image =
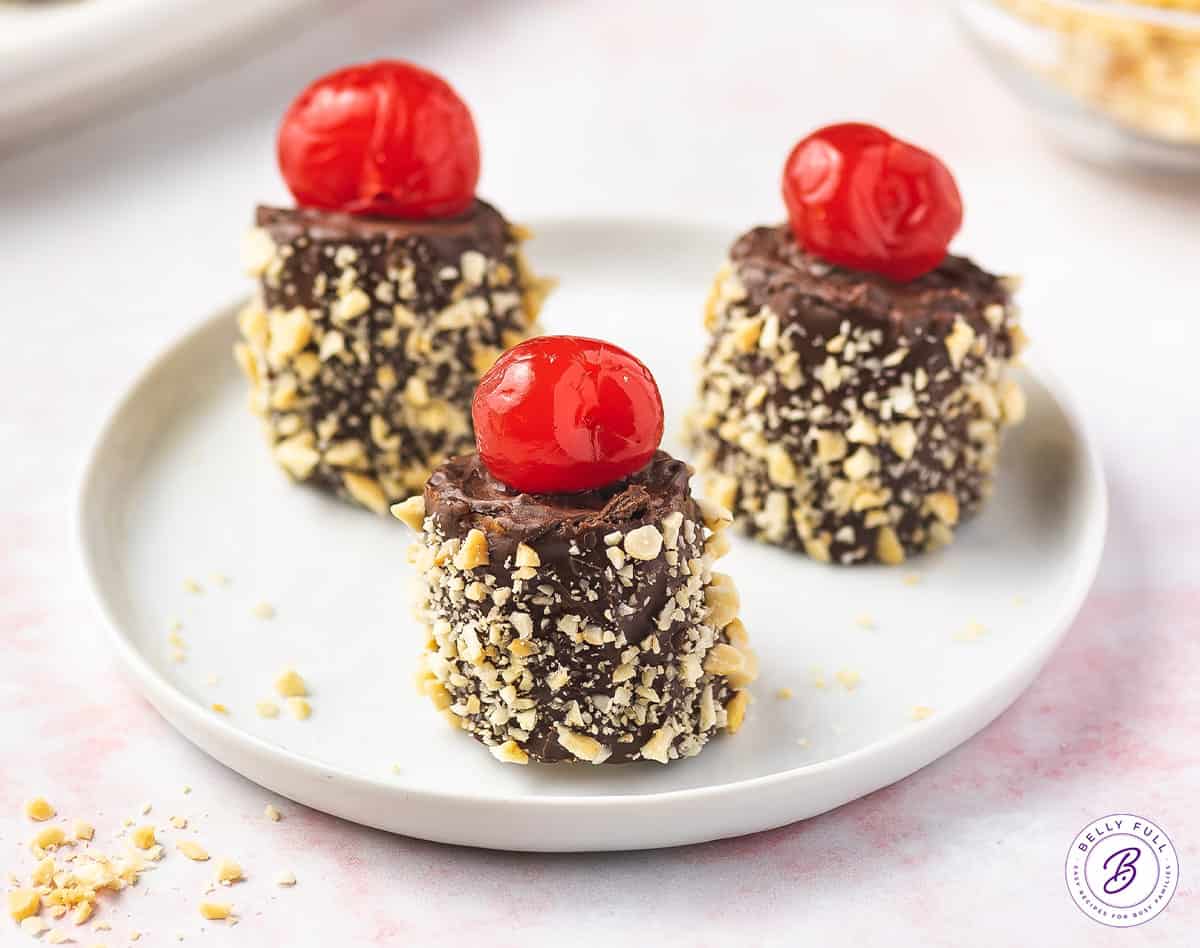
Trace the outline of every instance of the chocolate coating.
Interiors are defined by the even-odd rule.
[[[648,466],[616,484],[572,494],[527,494],[496,480],[475,453],[451,459],[432,474],[425,488],[426,507],[450,535],[464,535],[470,528],[479,528],[501,544],[546,542],[573,543],[661,520],[675,509],[695,520],[700,516],[688,484],[693,471],[686,463],[658,450]]]
[[[494,258],[502,256],[510,239],[508,221],[489,203],[476,199],[464,213],[452,218],[412,220],[365,217],[310,208],[282,208],[260,205],[256,210],[256,224],[266,230],[278,244],[286,244],[304,236],[314,243],[377,242],[394,245],[417,239],[426,246],[431,257],[455,264],[467,250],[475,250]]]
[[[253,387],[253,408],[263,417],[276,460],[294,477],[379,512],[420,488],[434,465],[473,446],[469,406],[478,380],[502,350],[536,332],[535,319],[548,285],[530,274],[519,247],[522,236],[493,206],[478,200],[461,217],[413,221],[367,218],[311,209],[258,208],[248,243],[248,268],[259,277],[258,296],[239,317],[244,341],[235,352]]]
[[[996,331],[983,314],[988,305],[1006,305],[1011,301],[1001,278],[983,270],[967,258],[949,255],[932,271],[908,283],[897,283],[881,275],[832,265],[804,251],[786,225],[755,227],[734,242],[729,256],[750,301],[779,315],[782,325],[797,323],[805,329],[800,337],[809,344],[798,349],[807,364],[821,364],[829,355],[822,342],[838,335],[845,320],[858,329],[882,331],[885,347],[903,340],[910,354],[905,364],[921,365],[932,375],[949,362],[943,341],[957,317],[965,318],[975,331],[989,337],[990,351],[1003,358],[1012,354],[1007,335]]]
[[[755,536],[834,563],[901,562],[911,554],[949,543],[956,525],[976,511],[989,491],[1001,429],[1024,414],[1024,398],[1003,371],[1023,340],[1007,282],[961,257],[947,256],[936,269],[906,284],[829,264],[803,251],[786,225],[754,228],[736,240],[710,295],[705,324],[712,333],[702,370],[698,404],[691,418],[691,432],[708,490]]]
[[[434,472],[425,489],[425,535],[417,559],[427,586],[421,611],[431,630],[426,689],[456,723],[495,750],[545,762],[573,760],[618,763],[644,759],[663,761],[696,754],[718,728],[739,726],[746,697],[735,698],[754,676],[757,666],[740,623],[735,623],[736,595],[728,579],[710,571],[714,559],[700,507],[689,491],[690,467],[660,451],[645,468],[617,485],[570,495],[528,495],[496,482],[474,455],[452,459]],[[719,644],[732,674],[706,664],[706,656]]]

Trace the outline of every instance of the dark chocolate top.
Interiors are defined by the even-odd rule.
[[[752,228],[735,242],[729,254],[751,302],[770,307],[784,324],[802,322],[809,336],[822,335],[827,339],[837,334],[842,321],[883,329],[886,339],[927,336],[941,338],[950,330],[956,316],[962,316],[977,332],[990,333],[990,328],[982,313],[989,304],[1007,304],[1009,294],[1000,278],[985,271],[966,258],[948,255],[936,269],[907,283],[897,283],[881,275],[833,265],[803,250],[786,224]]]
[[[692,471],[687,464],[660,450],[644,469],[612,485],[572,494],[528,494],[507,486],[490,474],[477,454],[452,458],[433,472],[425,488],[426,511],[435,516],[445,535],[461,537],[475,527],[492,537],[506,537],[515,543],[558,539],[567,541],[584,535],[601,536],[615,530],[627,531],[645,523],[657,523],[673,511],[682,509],[690,499],[689,482]]]
[[[305,236],[315,241],[369,241],[377,238],[396,243],[412,237],[420,237],[432,246],[437,257],[456,261],[465,250],[476,250],[491,258],[502,257],[509,238],[507,220],[491,205],[478,199],[462,214],[451,218],[413,220],[354,216],[344,213],[308,208],[280,208],[260,205],[256,211],[256,224],[269,232],[277,245]]]

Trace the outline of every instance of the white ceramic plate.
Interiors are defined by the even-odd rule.
[[[1029,418],[1006,442],[996,496],[950,549],[902,568],[825,566],[738,537],[724,568],[736,577],[763,671],[743,732],[714,740],[698,758],[666,766],[501,766],[470,738],[447,727],[411,684],[422,634],[411,617],[407,528],[288,484],[270,461],[229,353],[234,337],[232,310],[223,310],[169,350],[134,384],[101,436],[84,481],[79,515],[84,562],[119,655],[138,688],[189,740],[250,779],[297,801],[357,822],[433,840],[488,847],[547,851],[645,848],[687,843],[763,830],[826,811],[912,773],[968,738],[995,717],[1031,682],[1074,616],[1098,565],[1107,506],[1101,468],[1076,414],[1045,376],[1028,375]],[[692,364],[701,349],[700,305],[733,231],[645,221],[581,221],[544,223],[531,251],[540,268],[563,279],[543,316],[549,330],[608,336],[646,358],[662,384],[669,415],[679,418],[692,388]],[[312,685],[314,714],[308,721],[258,718],[255,701],[271,697],[273,677],[286,664],[294,664]],[[176,616],[188,647],[185,663],[173,663],[168,634]],[[268,622],[250,614],[258,602],[272,603],[278,615]],[[837,679],[839,670],[862,676],[852,691]],[[934,709],[926,720],[913,720],[915,705]],[[184,590],[188,577],[205,587],[201,594]],[[208,710],[213,701],[229,707],[228,717]],[[225,587],[211,580],[216,571],[232,578]]]
[[[304,8],[316,6],[321,0],[111,0],[0,0],[0,148],[32,133],[81,118],[109,100],[192,65],[205,56],[228,53],[290,17],[298,17]]]

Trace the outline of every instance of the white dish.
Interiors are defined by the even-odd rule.
[[[316,0],[258,0],[252,4],[239,0],[0,0],[0,149],[25,136],[82,118],[109,100],[192,66],[207,56],[222,55],[320,2]]]
[[[1077,612],[1099,561],[1106,521],[1105,487],[1097,455],[1069,401],[1042,375],[1026,375],[1030,416],[1005,444],[996,495],[950,549],[899,568],[826,566],[737,537],[726,567],[740,585],[745,620],[765,668],[742,733],[717,739],[697,758],[666,766],[519,768],[498,764],[477,743],[447,727],[411,684],[422,634],[410,616],[407,528],[288,484],[269,460],[229,353],[234,337],[232,310],[223,310],[170,349],[135,382],[99,439],[82,487],[79,513],[83,560],[116,648],[134,683],[173,725],[212,756],[271,790],[340,817],[421,838],[485,847],[543,851],[635,849],[689,843],[763,830],[821,813],[910,774],[971,736],[1003,710],[1032,680]],[[692,364],[703,343],[699,314],[708,282],[733,232],[695,225],[613,220],[545,223],[531,251],[540,268],[564,280],[543,314],[548,329],[609,337],[646,358],[662,384],[669,413],[677,420],[692,388]],[[271,696],[274,675],[293,663],[312,685],[314,715],[307,721],[259,718],[254,703]],[[188,660],[175,664],[168,638],[173,616],[182,620]],[[278,609],[271,621],[251,616],[260,600]],[[862,675],[853,691],[837,680],[839,669]],[[202,595],[184,591],[189,576],[205,586]],[[916,705],[934,709],[924,721],[912,719]],[[223,587],[209,578],[218,570],[233,580]],[[229,707],[228,717],[208,710],[213,701]]]

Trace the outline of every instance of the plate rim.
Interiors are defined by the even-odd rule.
[[[75,553],[94,607],[125,670],[154,707],[181,736],[229,769],[242,773],[188,733],[170,716],[175,713],[212,739],[239,744],[274,767],[301,772],[306,778],[339,779],[369,791],[439,804],[503,806],[524,810],[580,810],[663,807],[764,790],[858,763],[865,758],[918,756],[923,762],[905,774],[878,785],[888,786],[945,755],[979,733],[1008,708],[1030,685],[1017,686],[1022,679],[1035,677],[1061,642],[1081,608],[1094,581],[1104,551],[1109,515],[1109,495],[1099,447],[1070,387],[1039,358],[1023,359],[1022,367],[1042,385],[1062,413],[1081,451],[1084,480],[1094,497],[1068,587],[1047,624],[1054,630],[1048,637],[980,691],[925,720],[897,730],[845,754],[764,775],[689,788],[642,793],[586,794],[503,793],[433,788],[428,782],[401,774],[383,778],[344,769],[275,744],[210,714],[157,671],[122,629],[100,580],[88,532],[90,495],[104,449],[118,425],[142,391],[174,356],[223,323],[228,323],[247,298],[243,296],[213,310],[168,342],[121,387],[88,447],[77,480],[72,512]],[[665,226],[704,231],[736,231],[719,222],[672,217],[599,214],[582,217],[546,217],[533,220],[534,231],[576,227],[582,224]],[[970,706],[989,706],[1015,688],[1013,696],[964,737],[952,737]],[[945,748],[930,756],[918,746],[932,744]]]

